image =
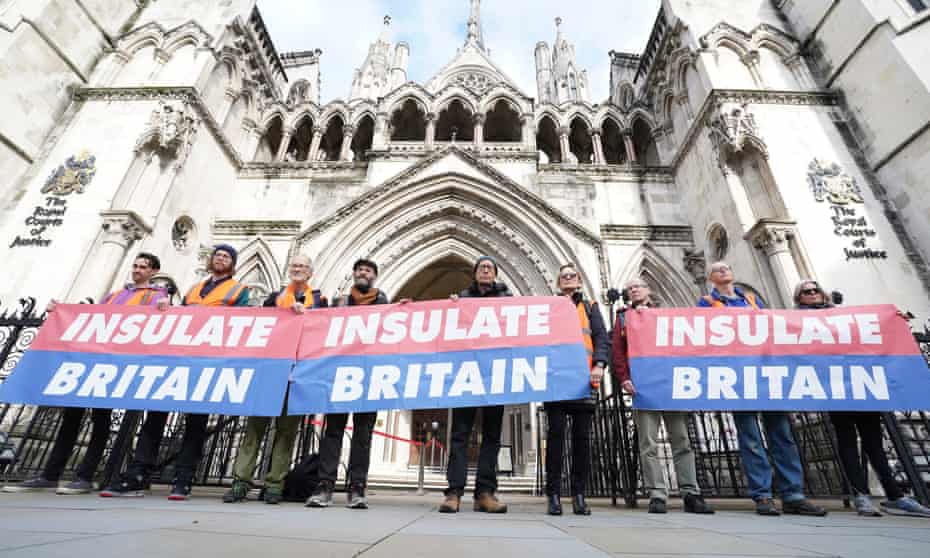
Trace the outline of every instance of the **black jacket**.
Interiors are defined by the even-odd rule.
[[[490,289],[482,294],[479,288],[477,282],[473,282],[469,287],[462,291],[459,295],[460,298],[502,297],[512,297],[513,295],[507,286],[503,283],[497,282],[493,283]]]
[[[591,302],[585,301],[582,293],[578,292],[572,296],[573,305],[577,306],[580,302],[584,301],[588,315],[594,349],[592,357],[593,362],[600,362],[606,365],[609,361],[610,349],[610,341],[602,315],[598,307],[597,302]]]
[[[347,295],[343,295],[336,299],[333,305],[334,307],[345,306],[353,306],[357,304],[350,294]],[[386,304],[390,303],[389,299],[385,292],[379,289],[375,300],[372,305]]]

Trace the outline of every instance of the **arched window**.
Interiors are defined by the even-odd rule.
[[[537,148],[544,153],[549,163],[561,163],[561,151],[558,131],[555,123],[549,116],[544,116],[540,121],[537,132]]]
[[[602,126],[602,145],[604,152],[604,159],[609,164],[622,164],[626,162],[626,149],[622,134],[620,127],[613,118],[606,118]]]
[[[731,168],[742,185],[748,199],[755,220],[788,218],[786,207],[765,158],[754,145],[747,145],[741,152],[731,155],[727,161],[727,165]]]
[[[660,165],[657,148],[654,140],[652,136],[652,130],[644,120],[640,118],[635,121],[632,129],[634,149],[638,163],[645,166],[656,166]]]
[[[280,147],[283,137],[283,121],[281,115],[275,115],[266,128],[266,130],[260,142],[254,159],[259,162],[270,162],[274,161]]]
[[[313,123],[310,116],[306,115],[300,121],[291,139],[290,144],[285,154],[285,161],[297,161],[302,162],[308,160],[313,136]]]
[[[367,151],[371,149],[373,141],[374,121],[370,115],[366,115],[356,124],[355,132],[352,140],[351,149],[354,154],[354,161],[360,161],[366,160],[367,155]]]
[[[338,114],[329,119],[320,144],[320,149],[318,155],[318,159],[326,161],[339,161],[340,155],[344,138],[344,124],[343,120]]]
[[[570,126],[569,141],[570,150],[577,160],[578,164],[589,164],[593,163],[593,145],[589,125],[581,118],[576,116],[572,121]]]
[[[569,76],[569,85],[571,97],[572,100],[578,100],[578,86],[576,77],[574,73],[570,73]]]
[[[489,142],[518,142],[522,141],[522,127],[520,116],[517,111],[512,108],[510,103],[502,99],[495,103],[492,109],[488,111],[484,127],[484,141]]]
[[[426,133],[426,125],[425,114],[413,99],[407,99],[400,108],[393,113],[391,119],[391,140],[398,141],[424,141]]]
[[[448,106],[439,113],[435,134],[436,141],[451,141],[454,133],[456,139],[465,142],[471,142],[474,138],[474,120],[472,111],[465,106],[462,102],[457,99],[450,102]]]

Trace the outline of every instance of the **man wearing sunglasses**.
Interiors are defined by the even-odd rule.
[[[769,449],[777,473],[775,483],[783,504],[783,512],[787,514],[811,516],[824,516],[828,512],[805,499],[803,487],[803,470],[798,449],[794,439],[788,413],[776,411],[756,412],[752,411],[733,412],[733,418],[737,427],[741,462],[758,515],[775,516],[780,514],[773,501],[772,486],[773,470],[766,453],[758,418],[761,414]],[[746,293],[734,284],[734,274],[727,262],[716,262],[710,266],[709,280],[714,286],[710,294],[699,299],[697,306],[714,308],[735,307],[758,309],[764,308],[763,303],[750,293]]]

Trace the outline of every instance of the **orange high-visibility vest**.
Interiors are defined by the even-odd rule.
[[[587,309],[583,300],[577,304],[576,309],[578,314],[581,327],[583,340],[587,353],[589,369],[593,368],[593,360],[594,348],[590,322]],[[593,304],[592,306],[592,311],[594,311]]]
[[[210,279],[208,278],[201,282],[194,285],[188,292],[184,299],[185,305],[220,306],[232,306],[236,301],[246,287],[233,279],[229,278],[217,286],[205,297],[201,297],[200,293],[203,287]]]
[[[132,305],[149,306],[160,296],[166,296],[163,290],[153,287],[146,287],[144,288],[136,289],[132,295],[120,304],[125,305]],[[116,291],[111,293],[101,301],[101,304],[111,304],[122,291]]]
[[[714,308],[722,308],[727,306],[721,300],[712,298],[712,296],[706,295],[702,298],[707,302]],[[749,304],[753,309],[759,310],[755,295],[751,293],[747,293],[743,296]]]

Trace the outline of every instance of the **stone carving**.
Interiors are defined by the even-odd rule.
[[[685,268],[691,276],[696,284],[703,285],[707,278],[706,273],[706,260],[703,252],[695,249],[684,249],[683,263]]]
[[[740,153],[749,143],[757,148],[763,156],[767,158],[767,149],[764,142],[759,136],[759,130],[754,117],[745,104],[728,109],[721,106],[708,123],[709,136],[717,156],[719,166],[726,172],[726,159],[732,153]]]
[[[66,196],[72,193],[82,194],[97,172],[95,157],[86,151],[83,151],[77,155],[68,157],[64,164],[58,166],[49,176],[41,190],[42,194],[50,194],[58,196]]]
[[[491,88],[494,84],[490,77],[484,73],[472,72],[465,72],[455,75],[449,83],[460,85],[478,94],[482,94]]]
[[[720,225],[716,225],[708,232],[708,242],[712,257],[714,261],[721,261],[725,259],[729,250],[729,244],[728,235],[726,229]]]
[[[815,199],[819,202],[827,201],[829,203],[837,205],[845,205],[853,203],[864,203],[861,191],[855,179],[844,172],[837,163],[828,163],[816,157],[809,165],[808,182]]]
[[[172,241],[176,250],[183,253],[188,252],[192,246],[196,231],[195,225],[192,219],[186,216],[182,216],[175,221],[172,228]]]
[[[137,152],[147,148],[157,149],[161,154],[175,159],[175,168],[179,169],[184,163],[192,147],[199,123],[199,119],[195,115],[193,108],[187,102],[170,102],[162,100],[152,114],[145,130],[137,142],[136,147]]]

